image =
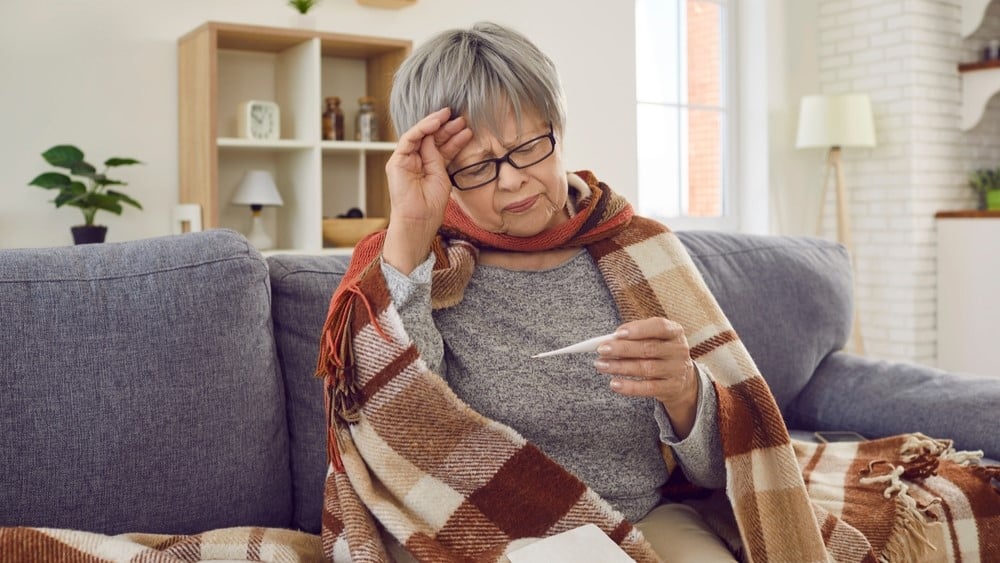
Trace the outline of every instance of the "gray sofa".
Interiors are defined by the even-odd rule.
[[[318,337],[332,292],[346,268],[345,257],[286,255],[264,258],[237,232],[220,230],[120,243],[46,249],[0,250],[0,526],[25,525],[112,532],[190,533],[231,526],[260,525],[318,531],[325,464],[322,383],[314,377]],[[851,306],[849,262],[842,246],[818,239],[684,231],[681,238],[771,386],[790,427],[807,434],[820,429],[851,429],[870,437],[913,431],[954,439],[958,449],[983,449],[989,457],[1000,458],[1000,436],[995,431],[1000,379],[972,379],[914,365],[871,361],[838,351],[847,339]]]

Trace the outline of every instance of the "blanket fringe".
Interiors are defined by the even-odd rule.
[[[909,486],[902,479],[907,470],[904,466],[895,466],[885,461],[874,461],[869,463],[866,473],[871,474],[876,466],[884,464],[890,468],[889,473],[860,478],[858,482],[864,485],[885,484],[884,497],[889,498],[895,494],[895,519],[892,531],[879,560],[883,563],[894,561],[917,561],[930,550],[936,551],[936,547],[928,540],[926,533],[927,521],[924,514],[929,507],[941,501],[936,499],[926,506],[921,506],[909,493]]]
[[[950,461],[967,468],[970,464],[978,464],[984,456],[983,450],[957,451],[953,446],[953,440],[932,438],[920,433],[914,433],[907,436],[900,449],[901,458],[904,463],[910,463],[917,460],[923,456],[933,456],[941,460]]]

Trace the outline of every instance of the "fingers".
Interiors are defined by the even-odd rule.
[[[403,154],[409,154],[418,150],[424,137],[436,133],[448,119],[451,112],[450,108],[443,108],[426,116],[409,129],[402,134],[397,142],[396,152]]]
[[[601,345],[598,349],[599,356],[593,365],[598,371],[612,377],[610,384],[613,390],[623,395],[656,397],[662,400],[668,400],[679,395],[686,395],[692,384],[694,371],[694,366],[683,329],[678,323],[662,318],[650,318],[623,324],[616,333],[616,338]]]
[[[684,331],[680,324],[664,318],[651,318],[624,324],[616,332],[616,338],[603,344],[598,350],[602,357],[613,358],[628,358],[651,359],[661,358],[676,354],[687,356],[689,351]]]
[[[429,114],[419,121],[412,127],[401,135],[397,143],[396,152],[405,155],[418,151],[422,145],[424,138],[430,136],[433,140],[435,147],[441,147],[447,145],[453,140],[456,135],[467,137],[461,145],[462,146],[472,138],[472,131],[468,129],[465,118],[461,116],[451,120],[451,109],[446,107]],[[452,157],[458,152],[453,148],[449,148],[454,151],[448,158]]]
[[[453,119],[449,119],[434,133],[435,143],[439,146],[443,145],[451,137],[466,129],[466,121],[464,116],[458,116]]]
[[[594,363],[595,369],[604,374],[647,379],[665,379],[675,375],[685,373],[693,363],[686,355],[677,354],[676,356],[653,359],[617,359],[600,356]]]
[[[650,339],[671,339],[683,335],[683,329],[679,323],[662,317],[654,317],[626,323],[620,326],[616,332],[619,339],[635,340]]]
[[[442,157],[446,163],[451,162],[462,149],[473,139],[473,131],[464,125],[464,118],[460,117],[449,124],[462,120],[462,128],[454,134],[449,136],[443,143],[438,143],[438,149]],[[438,139],[436,136],[435,140],[437,143]]]
[[[697,396],[698,383],[692,367],[690,371],[677,377],[666,379],[631,378],[620,376],[613,376],[610,380],[609,385],[614,392],[625,396],[648,397],[653,397],[665,404],[673,404],[679,401],[696,402]]]

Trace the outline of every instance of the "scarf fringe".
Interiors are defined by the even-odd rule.
[[[378,334],[387,341],[391,339],[378,322],[377,315],[369,299],[355,281],[339,286],[331,301],[330,309],[323,327],[317,367],[314,375],[324,380],[324,402],[327,421],[327,447],[328,461],[338,473],[344,471],[336,429],[341,424],[354,424],[360,420],[361,391],[355,368],[354,340],[349,333],[357,311],[361,309]]]

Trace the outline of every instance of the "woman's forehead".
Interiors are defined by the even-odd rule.
[[[543,135],[548,132],[548,124],[535,112],[523,113],[519,121],[511,110],[498,124],[500,131],[496,132],[488,126],[476,128],[466,116],[473,131],[473,138],[456,157],[463,160],[475,158],[496,156],[531,138]]]

